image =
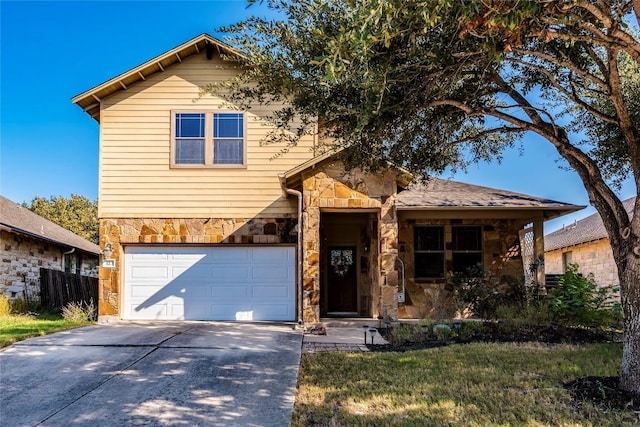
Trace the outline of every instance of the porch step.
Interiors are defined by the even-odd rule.
[[[378,328],[380,323],[378,319],[368,318],[363,318],[359,317],[357,318],[321,318],[320,321],[321,324],[326,327],[347,328],[361,328],[365,326],[373,327],[374,328]],[[381,324],[382,327],[385,327],[384,319]]]

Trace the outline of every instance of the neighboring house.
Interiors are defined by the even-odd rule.
[[[600,286],[608,286],[619,287],[619,281],[617,267],[613,258],[613,254],[605,228],[600,215],[596,213],[562,228],[545,236],[545,268],[547,274],[563,274],[566,270],[568,264],[578,264],[580,273],[584,275],[592,274],[596,283]],[[634,197],[623,201],[623,205],[631,218],[634,206],[636,198]]]
[[[274,126],[263,117],[274,109],[257,105],[247,111],[236,110],[221,97],[200,94],[200,87],[228,79],[241,72],[236,62],[220,58],[239,53],[205,33],[73,98],[73,102],[100,123],[99,195],[100,245],[112,249],[112,268],[101,268],[99,314],[127,319],[268,320],[316,322],[327,316],[350,316],[399,318],[438,317],[451,312],[451,297],[446,285],[446,274],[479,262],[499,277],[522,278],[523,268],[519,250],[519,232],[525,225],[534,223],[536,255],[542,256],[542,222],[582,207],[525,195],[437,179],[424,186],[413,184],[411,175],[392,167],[375,175],[348,169],[334,156],[319,153],[322,141],[307,135],[284,156],[275,155],[284,147],[260,142]]]
[[[0,293],[10,298],[23,298],[26,292],[30,296],[39,294],[40,268],[64,271],[96,277],[98,273],[99,247],[83,238],[0,195]]]

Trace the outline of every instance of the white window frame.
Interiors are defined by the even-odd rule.
[[[247,162],[247,121],[246,114],[240,111],[226,110],[172,110],[170,120],[171,124],[170,137],[170,167],[180,169],[219,168],[223,169],[234,168],[246,168]],[[176,114],[205,114],[205,151],[204,164],[176,163]],[[238,114],[242,116],[243,123],[242,152],[242,163],[234,164],[221,164],[215,163],[214,154],[214,147],[213,124],[215,114]],[[223,139],[241,139],[239,138],[220,138]]]

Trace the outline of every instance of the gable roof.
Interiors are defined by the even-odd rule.
[[[544,219],[549,219],[582,209],[585,207],[519,193],[432,177],[425,183],[413,183],[405,190],[398,193],[396,204],[398,210],[423,210],[430,209],[463,210],[481,210],[485,209],[498,210],[522,210],[543,211]]]
[[[314,168],[324,161],[329,161],[337,159],[339,155],[343,152],[344,148],[342,148],[335,150],[329,150],[308,160],[285,172],[278,174],[278,176],[282,184],[290,188],[301,188],[301,173],[307,169]],[[396,170],[398,172],[397,177],[398,184],[406,186],[413,179],[413,175],[403,168],[388,163],[389,168]]]
[[[208,34],[204,33],[168,51],[157,56],[142,64],[127,71],[72,98],[72,102],[81,108],[97,121],[100,122],[100,103],[103,98],[119,91],[123,91],[133,84],[145,79],[154,74],[163,72],[169,67],[180,62],[191,55],[198,54],[203,51],[210,55],[214,50],[219,53],[223,52],[227,54],[240,57],[241,54],[230,46]]]
[[[48,220],[42,217],[4,197],[0,195],[0,228],[14,233],[26,235],[34,238],[44,240],[51,243],[77,249],[90,254],[99,255],[100,251],[99,246]]]
[[[549,251],[597,240],[609,237],[599,214],[595,213],[572,224],[550,233],[545,236],[545,251]],[[622,202],[624,207],[631,219],[636,197],[632,197]]]

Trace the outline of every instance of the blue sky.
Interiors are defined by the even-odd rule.
[[[0,1],[0,194],[18,203],[28,202],[37,195],[44,197],[80,194],[92,200],[97,199],[98,153],[98,124],[70,101],[72,97],[152,58],[202,33],[215,34],[214,28],[236,22],[251,13],[263,13],[262,9],[254,7],[247,10],[245,1],[83,1],[69,2],[47,1]],[[560,168],[559,156],[548,142],[532,136],[523,141],[523,153],[517,148],[508,150],[502,163],[484,163],[470,167],[467,172],[445,177],[480,185],[499,188],[581,205],[589,205],[588,198],[580,180],[575,173]],[[550,231],[594,212],[591,209],[547,223],[546,230]],[[629,178],[619,193],[623,199],[633,196],[637,190]]]

